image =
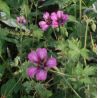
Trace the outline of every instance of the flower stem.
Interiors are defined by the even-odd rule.
[[[53,29],[53,32],[56,39],[57,41],[58,38],[56,34],[55,29]]]
[[[81,15],[82,5],[82,1],[80,0],[80,21],[81,19]]]
[[[50,70],[50,71],[58,74],[62,76],[64,80],[68,85],[78,98],[82,98],[81,97],[75,90],[67,80],[67,78],[66,80],[64,76],[71,76],[66,74],[59,72],[61,71],[56,71]]]
[[[1,58],[4,63],[5,61],[4,59],[1,54],[0,57]]]
[[[84,48],[86,48],[87,39],[88,27],[88,22],[86,22],[86,26],[85,37],[84,44]]]
[[[93,48],[94,46],[94,42],[92,36],[92,32],[90,32],[91,42]]]
[[[48,70],[54,73],[56,73],[62,76],[70,76],[71,78],[71,75],[65,74],[61,72],[58,70],[54,71],[56,70]]]
[[[76,95],[78,98],[82,98],[81,97],[75,90],[72,86],[67,80],[68,79],[63,78],[64,80],[68,85],[71,89]]]
[[[35,3],[36,9],[36,18],[35,23],[37,23],[37,19],[38,11],[38,0],[36,4]]]
[[[31,3],[30,10],[32,10],[32,7],[34,3],[34,0],[32,0]]]

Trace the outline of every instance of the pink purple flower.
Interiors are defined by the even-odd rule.
[[[57,28],[59,25],[60,24],[56,21],[52,21],[52,26],[53,28]]]
[[[51,68],[55,68],[57,66],[57,62],[56,58],[52,57],[48,59],[47,64],[46,62],[47,67]]]
[[[47,12],[46,11],[43,15],[43,19],[45,20],[39,22],[39,25],[42,30],[45,31],[50,27],[51,23],[51,18],[49,13]]]
[[[47,76],[47,71],[42,69],[39,69],[36,75],[36,80],[42,81],[46,80]]]
[[[34,78],[34,76],[36,73],[37,72],[37,68],[32,66],[27,69],[27,74],[30,78]]]
[[[27,22],[24,16],[20,16],[16,18],[17,23],[24,24],[28,23]]]
[[[36,67],[32,66],[27,69],[27,75],[31,78],[35,76],[36,76],[36,80],[43,81],[47,79],[47,69],[54,68],[57,66],[57,62],[56,58],[53,57],[49,58],[47,53],[47,49],[45,48],[39,48],[35,51],[31,51],[28,55],[28,59],[32,64],[36,64]]]
[[[50,14],[47,12],[46,11],[43,15],[44,20],[46,21],[50,18]]]
[[[38,56],[40,60],[45,60],[47,57],[47,49],[45,48],[38,48],[37,51],[36,51]]]
[[[68,18],[68,14],[66,14],[62,11],[56,11],[58,12],[53,12],[50,14],[47,12],[46,11],[43,15],[43,19],[45,20],[40,21],[39,24],[40,28],[44,31],[46,31],[51,25],[52,28],[56,28],[60,26],[61,25],[63,25],[67,22]]]
[[[59,27],[59,25],[64,25],[65,23],[66,21],[67,23],[68,18],[68,14],[64,14],[64,12],[62,11],[57,11],[57,13],[53,13],[55,12],[51,13],[52,24],[54,28],[55,26],[54,25],[56,24],[53,24],[57,22]]]
[[[39,61],[39,59],[36,52],[35,51],[31,51],[28,55],[28,58],[30,62],[34,63],[38,63]]]
[[[57,13],[56,12],[52,12],[51,15],[52,22],[53,21],[57,21],[58,20]]]
[[[20,17],[17,17],[16,20],[18,24],[20,21]]]
[[[40,28],[44,31],[46,31],[48,29],[49,25],[44,21],[40,21],[39,24]]]

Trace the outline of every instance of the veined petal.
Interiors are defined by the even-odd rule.
[[[46,20],[49,19],[50,16],[48,12],[46,12],[43,14],[43,18]]]
[[[39,61],[39,59],[36,52],[34,51],[33,51],[29,53],[28,56],[29,61],[33,63],[38,63]]]
[[[53,28],[57,28],[59,25],[57,21],[52,21],[52,26]]]
[[[57,66],[57,62],[56,58],[52,57],[48,59],[47,64],[46,62],[47,67],[52,68],[56,67]]]
[[[46,26],[46,22],[44,21],[40,21],[39,24],[40,27],[44,26],[45,24]]]
[[[36,52],[37,52],[37,54],[40,59],[41,60],[45,60],[47,57],[47,49],[45,48],[38,48]]]
[[[16,20],[18,24],[20,21],[20,17],[17,17]]]
[[[27,69],[27,74],[30,78],[34,78],[35,75],[37,71],[37,67],[32,66],[28,68]]]
[[[62,17],[65,23],[68,19],[68,14],[64,14]]]
[[[63,11],[57,11],[57,16],[58,18],[62,18],[63,14],[64,14]]]
[[[53,21],[57,21],[58,18],[56,13],[54,12],[52,13],[51,14],[51,18]]]
[[[44,69],[39,69],[39,71],[37,71],[36,76],[36,80],[43,81],[45,81],[47,77],[47,71],[43,70]]]
[[[40,21],[39,24],[40,28],[44,31],[46,31],[48,29],[49,25],[46,25],[48,24],[44,21]]]

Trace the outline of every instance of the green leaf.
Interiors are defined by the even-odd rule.
[[[83,75],[85,76],[94,75],[96,72],[96,67],[90,66],[86,66],[83,71]]]
[[[34,97],[27,95],[29,96],[23,96],[20,98],[32,98]]]
[[[33,97],[29,95],[27,96],[21,96],[21,98],[33,98]]]
[[[61,33],[62,35],[68,37],[68,32],[66,28],[62,26],[60,27]]]
[[[4,71],[5,67],[2,65],[0,65],[0,80],[2,78]]]
[[[26,70],[28,68],[29,64],[30,63],[26,61],[21,65],[20,70],[21,74],[22,72],[22,78],[26,78],[27,77]]]
[[[18,24],[16,21],[16,19],[10,18],[11,19],[1,20],[0,21],[2,22],[10,27],[18,28],[26,31],[27,32],[31,32],[26,28],[27,27],[21,24]]]
[[[4,12],[0,12],[0,19],[7,19],[7,14]]]
[[[58,4],[60,8],[64,8],[66,3],[67,4],[74,2],[70,0],[48,0],[44,3],[43,4],[41,7],[46,6],[57,4]]]
[[[0,28],[0,54],[1,56],[4,51],[4,47],[3,49],[4,46],[6,36],[7,38],[8,33],[7,29],[4,29]]]
[[[42,4],[43,5],[39,7],[42,7],[52,5],[56,3],[56,0],[52,1],[54,0],[47,0],[46,2]]]
[[[77,23],[79,22],[75,19],[77,18],[71,15],[69,15],[68,20],[68,22],[73,22]]]
[[[50,98],[65,98],[65,91],[63,90],[56,90],[58,91],[54,92],[53,96],[49,97]]]
[[[9,7],[4,0],[0,0],[0,10],[4,12],[9,16],[10,16],[10,8]]]
[[[28,94],[29,94],[32,89],[33,91],[33,87],[35,86],[32,86],[32,82],[28,81],[27,81],[23,83],[23,86]]]
[[[86,59],[89,57],[89,50],[85,48],[82,48],[80,51],[81,56]]]
[[[36,92],[38,93],[41,98],[50,98],[48,97],[52,96],[52,92],[46,89],[43,84],[37,83],[35,87]]]
[[[76,81],[81,83],[90,84],[94,82],[92,81],[91,77],[88,76],[95,75],[96,69],[96,68],[92,66],[88,66],[87,64],[87,66],[83,68],[83,65],[80,63],[76,64],[78,65],[73,69],[72,75],[73,73],[74,77],[75,75],[77,80]]]
[[[28,4],[23,3],[23,5],[21,7],[21,11],[22,15],[26,16],[27,17],[30,13],[30,9],[28,5]]]
[[[75,61],[79,59],[80,55],[80,48],[81,44],[79,40],[77,39],[70,39],[72,40],[68,40],[68,44],[69,48],[68,55],[69,59],[74,60]]]
[[[33,33],[32,31],[33,37],[34,37],[38,39],[41,39],[43,36],[43,31],[37,27],[38,26],[33,25]]]
[[[0,40],[3,40],[8,34],[8,29],[6,29],[0,28]]]
[[[76,67],[75,66],[75,70],[73,70],[73,74],[74,73],[77,75],[82,75],[83,69],[83,65],[79,63],[78,63]]]
[[[17,82],[13,79],[8,80],[5,84],[4,83],[1,87],[1,94],[3,95],[7,95],[8,93],[12,94],[12,93],[15,88],[13,89],[12,90],[13,87],[16,83]]]
[[[81,84],[82,83],[89,84],[91,83],[91,78],[87,77],[80,79]]]

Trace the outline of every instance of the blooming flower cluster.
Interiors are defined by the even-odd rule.
[[[56,28],[60,26],[60,25],[64,25],[65,21],[66,23],[68,19],[68,14],[64,14],[64,12],[62,11],[56,11],[58,12],[53,12],[50,14],[47,12],[46,11],[43,15],[43,19],[45,20],[39,22],[39,25],[42,30],[45,31],[51,26],[52,28]]]
[[[46,69],[55,68],[57,66],[57,62],[56,58],[52,57],[49,58],[47,53],[47,49],[45,48],[39,48],[35,51],[31,51],[28,55],[28,60],[32,63],[36,65],[37,66],[30,66],[27,70],[27,75],[31,78],[37,77],[36,78],[36,80],[43,81],[47,79],[47,72],[48,70]]]
[[[24,16],[20,16],[16,18],[17,23],[24,24],[28,23],[27,22]]]

